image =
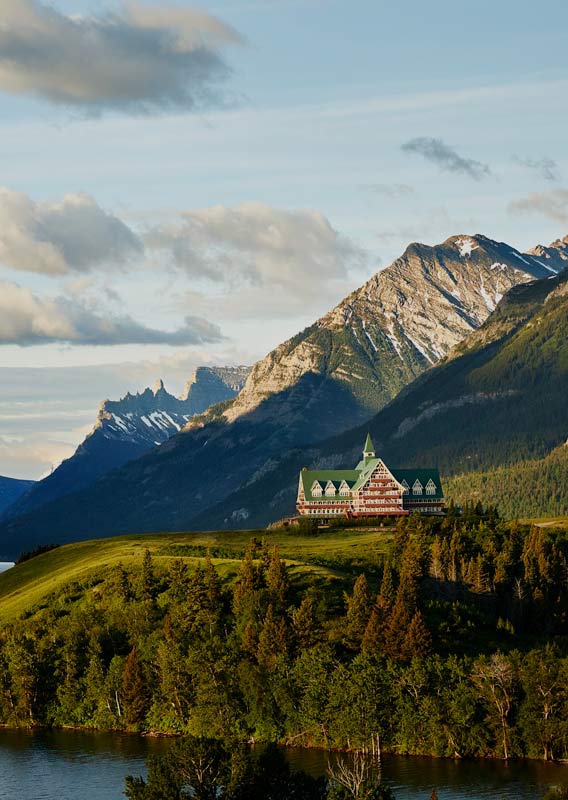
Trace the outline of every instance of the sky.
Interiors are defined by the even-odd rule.
[[[562,0],[478,2],[357,0],[220,0],[200,3],[2,0],[0,15],[0,475],[37,479],[70,454],[95,422],[99,401],[142,389],[160,377],[177,394],[198,364],[250,364],[316,319],[417,240],[433,245],[453,235],[481,233],[523,249],[568,235],[568,68],[565,44],[568,7]]]

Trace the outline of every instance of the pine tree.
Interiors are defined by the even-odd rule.
[[[299,608],[294,611],[292,615],[292,621],[294,633],[301,649],[306,649],[315,645],[320,639],[319,625],[316,616],[315,600],[308,595],[303,598]]]
[[[403,660],[410,660],[413,658],[423,658],[430,654],[432,650],[432,641],[431,636],[421,612],[417,610],[412,619],[402,646],[400,654]]]
[[[147,707],[147,691],[143,673],[139,662],[137,648],[133,647],[127,658],[124,668],[122,683],[123,717],[127,726],[137,726],[143,721]]]
[[[159,593],[158,582],[154,571],[153,560],[150,552],[147,548],[144,552],[142,564],[142,570],[139,585],[139,595],[141,599],[154,601]]]
[[[243,559],[239,570],[239,574],[233,588],[233,609],[235,614],[238,615],[251,611],[252,602],[256,586],[256,578],[251,548],[248,548]]]
[[[381,651],[384,640],[384,632],[381,623],[381,618],[378,610],[373,608],[363,636],[361,647],[362,651],[367,652],[372,655],[378,655]]]
[[[284,608],[286,604],[289,587],[289,583],[285,564],[280,558],[278,548],[275,546],[271,552],[269,564],[266,573],[266,584],[271,602],[280,608]]]
[[[257,657],[259,664],[269,667],[273,665],[280,656],[286,656],[288,649],[288,639],[285,619],[281,616],[276,618],[273,605],[269,604],[263,627],[259,636]]]
[[[345,595],[345,599],[347,606],[345,639],[346,643],[351,649],[359,649],[370,616],[372,604],[365,573],[361,573],[356,580],[353,589],[353,595]]]

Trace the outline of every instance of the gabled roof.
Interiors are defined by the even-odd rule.
[[[314,481],[317,481],[325,487],[326,482],[331,481],[337,490],[344,480],[350,488],[356,483],[359,476],[359,471],[355,470],[304,470],[300,473],[305,496],[305,499],[309,501],[312,497],[311,490]]]
[[[424,488],[430,479],[436,485],[436,493],[429,495],[420,495],[421,498],[427,497],[429,499],[443,499],[443,494],[441,481],[438,469],[420,468],[414,469],[394,469],[390,470],[393,475],[400,484],[404,479],[411,488],[418,479]],[[409,495],[409,499],[412,499],[412,495]]]
[[[418,479],[424,488],[431,479],[437,488],[435,494],[416,496],[416,499],[443,499],[443,494],[441,480],[437,469],[390,469],[380,458],[368,459],[366,464],[361,460],[356,469],[332,470],[303,470],[300,474],[306,501],[310,501],[312,497],[311,490],[314,481],[318,481],[324,491],[326,483],[331,480],[337,491],[344,480],[352,492],[358,491],[367,480],[380,462],[400,485],[404,479],[411,488]],[[412,494],[408,494],[408,499],[412,499]]]

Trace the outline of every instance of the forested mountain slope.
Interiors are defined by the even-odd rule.
[[[232,509],[243,509],[257,525],[293,512],[298,470],[303,466],[328,468],[356,463],[368,429],[378,451],[391,466],[437,465],[445,479],[461,475],[465,477],[448,483],[457,500],[480,499],[489,503],[506,501],[507,514],[540,515],[568,512],[568,449],[564,445],[568,436],[568,275],[564,275],[514,288],[482,327],[456,348],[444,362],[427,372],[367,424],[319,446],[294,451],[275,463],[273,473],[234,493],[222,503],[196,517],[191,525],[206,527],[230,523]]]

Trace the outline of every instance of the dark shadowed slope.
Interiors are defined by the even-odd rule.
[[[23,495],[30,490],[35,481],[27,480],[21,480],[0,476],[0,514],[19,499]]]

